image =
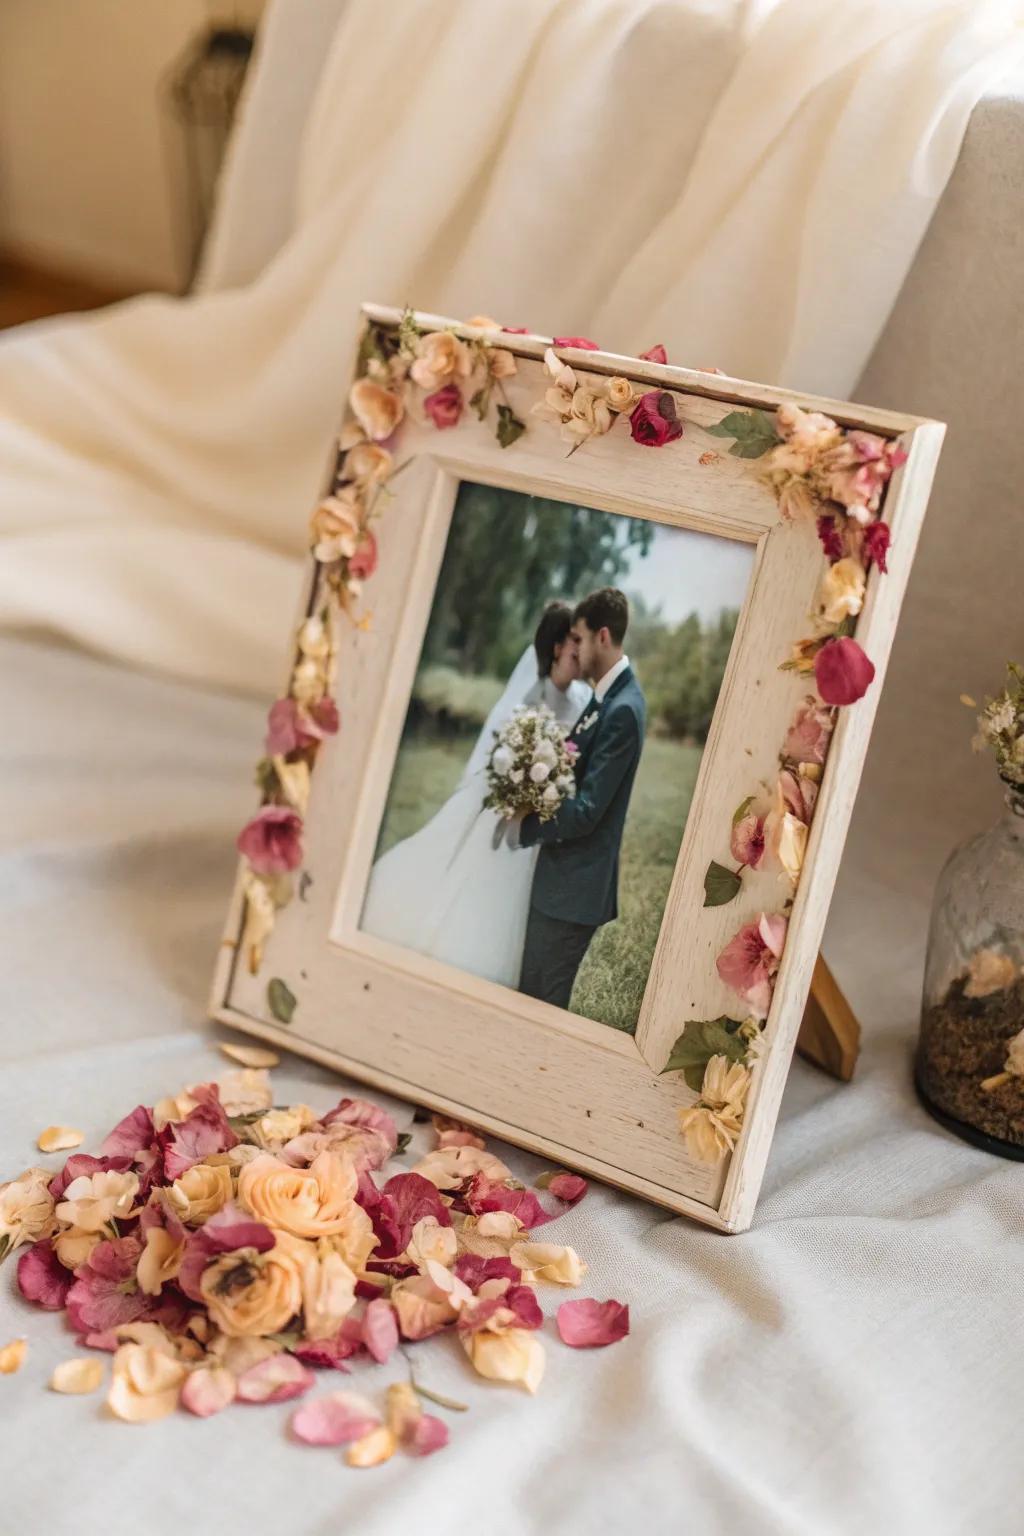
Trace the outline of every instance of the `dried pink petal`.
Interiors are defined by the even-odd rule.
[[[73,1277],[57,1258],[49,1240],[43,1239],[24,1251],[19,1260],[17,1270],[17,1282],[22,1295],[28,1300],[48,1310],[60,1311],[65,1307],[68,1295],[73,1283]]]
[[[237,1381],[237,1397],[239,1401],[250,1403],[280,1402],[299,1396],[311,1388],[316,1379],[312,1371],[294,1356],[283,1351],[254,1365],[240,1375]]]
[[[404,1448],[413,1455],[422,1456],[430,1454],[448,1445],[449,1432],[446,1424],[436,1416],[423,1413],[416,1422],[409,1434],[403,1441]]]
[[[190,1374],[183,1385],[180,1398],[181,1405],[195,1416],[207,1417],[221,1411],[236,1398],[236,1382],[231,1372],[225,1366],[201,1366]]]
[[[601,1347],[619,1341],[629,1334],[629,1307],[612,1299],[602,1302],[588,1298],[564,1302],[556,1313],[556,1326],[563,1342],[573,1348]]]
[[[399,1344],[399,1334],[397,1320],[393,1307],[384,1298],[377,1298],[368,1303],[362,1319],[362,1339],[369,1354],[379,1364],[384,1364]]]
[[[291,1420],[291,1429],[297,1438],[308,1444],[336,1446],[359,1441],[381,1426],[382,1422],[379,1415],[368,1400],[357,1394],[341,1391],[325,1397],[309,1400],[296,1410]]]
[[[137,1153],[147,1150],[153,1145],[156,1135],[151,1110],[145,1106],[139,1105],[119,1122],[107,1136],[99,1148],[101,1157],[123,1157],[134,1158]]]
[[[575,1206],[586,1194],[588,1190],[588,1183],[586,1179],[578,1175],[569,1173],[559,1173],[549,1180],[547,1187],[551,1194],[568,1205]]]

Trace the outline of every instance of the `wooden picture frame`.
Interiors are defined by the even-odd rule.
[[[358,488],[359,532],[310,560],[299,623],[329,607],[330,656],[318,663],[293,650],[284,700],[309,710],[308,679],[316,670],[340,709],[341,731],[298,742],[264,774],[264,804],[293,810],[302,820],[303,864],[283,879],[242,858],[213,985],[211,1011],[217,1019],[731,1233],[750,1224],[811,979],[944,427],[939,423],[564,343],[436,317],[367,305],[357,374],[405,403],[397,430],[384,442],[396,467],[385,490]],[[635,1036],[630,1036],[361,933],[359,915],[459,484],[469,480],[739,540],[753,548],[753,571],[704,750]],[[709,866],[729,867],[734,813],[779,775],[780,752],[803,699],[815,689],[819,651],[847,640],[874,664],[875,678],[859,701],[828,711],[832,729],[797,883],[767,868],[740,866],[735,897],[720,905],[704,905]],[[745,1008],[719,974],[717,960],[739,929],[780,908],[789,919],[780,960],[766,953],[772,987],[770,1006],[748,1057],[745,1101],[718,1164],[691,1157],[679,1115],[703,1100],[678,1071],[664,1071],[687,1021],[742,1020]],[[748,439],[792,420],[793,407],[828,418],[854,473],[882,441],[888,458],[874,508],[824,503],[868,575],[857,613],[836,624],[821,617],[822,581],[832,570],[815,526],[822,507],[800,503],[803,469],[771,472],[787,455]],[[611,379],[629,381],[632,406],[611,416],[610,429],[578,437],[535,412],[570,367],[571,387],[603,400]],[[382,404],[364,389],[357,424],[345,426],[326,489],[347,496],[346,451],[366,440],[367,411]],[[459,349],[450,379],[463,403],[457,424],[434,425],[450,344],[424,340],[449,336]],[[862,530],[883,517],[892,537],[887,552],[868,562]],[[665,402],[666,440],[644,441],[640,416]],[[791,659],[817,607],[816,634]],[[371,421],[370,450],[389,422]]]

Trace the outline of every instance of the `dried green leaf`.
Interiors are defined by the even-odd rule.
[[[705,875],[704,883],[705,899],[703,904],[705,908],[721,906],[733,900],[741,888],[742,882],[740,874],[712,860],[709,865]]]
[[[482,387],[474,393],[469,402],[470,406],[475,412],[479,420],[484,421],[488,410],[490,401],[490,388]]]
[[[734,442],[728,451],[731,455],[747,459],[759,458],[780,442],[773,418],[764,411],[755,409],[747,412],[737,411],[730,412],[717,423],[704,429],[712,436],[733,438]]]
[[[668,1061],[662,1072],[678,1071],[684,1073],[689,1084],[699,1090],[704,1070],[713,1055],[723,1055],[733,1062],[744,1061],[748,1047],[747,1041],[738,1034],[741,1022],[724,1015],[712,1020],[688,1021],[673,1047]],[[690,1074],[699,1072],[699,1080],[694,1081]]]
[[[408,1148],[412,1140],[412,1136],[410,1132],[402,1132],[398,1134],[395,1155],[400,1156],[404,1154]]]
[[[279,783],[277,773],[272,762],[269,757],[263,757],[257,762],[255,770],[255,781],[264,797],[268,797],[276,791]]]
[[[755,799],[755,795],[750,795],[742,801],[733,814],[732,821],[732,827],[737,826],[741,820],[745,817]]]
[[[526,430],[526,424],[515,415],[514,411],[508,405],[499,404],[497,408],[497,419],[496,436],[500,446],[506,448],[515,442]]]
[[[273,1017],[283,1024],[290,1024],[297,1005],[297,999],[295,995],[281,978],[275,977],[268,982],[267,991],[268,1006]]]

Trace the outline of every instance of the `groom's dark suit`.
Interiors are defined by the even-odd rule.
[[[568,1007],[577,971],[596,928],[617,917],[619,858],[623,828],[644,738],[646,710],[644,696],[629,666],[615,678],[601,702],[592,699],[567,739],[577,746],[575,798],[564,802],[554,817],[544,823],[535,815],[526,816],[520,830],[520,846],[541,845],[533,882],[519,991],[561,1007]]]

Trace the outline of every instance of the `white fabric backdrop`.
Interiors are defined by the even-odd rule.
[[[4,1379],[3,1527],[125,1536],[249,1536],[258,1527],[317,1536],[351,1528],[376,1536],[412,1528],[432,1536],[471,1522],[498,1536],[685,1528],[702,1536],[1017,1535],[1020,1525],[1016,1428],[1024,1403],[1020,1330],[1021,1172],[941,1133],[916,1105],[909,1079],[930,883],[950,844],[996,811],[992,770],[966,750],[970,724],[955,695],[994,687],[1001,658],[1024,648],[1020,594],[1019,336],[1023,333],[1024,97],[999,96],[975,111],[961,157],[856,397],[949,419],[950,435],[889,675],[827,935],[826,951],[866,1026],[856,1081],[843,1088],[795,1063],[753,1230],[728,1240],[598,1186],[560,1226],[592,1263],[586,1293],[630,1301],[632,1340],[598,1355],[575,1357],[550,1338],[551,1369],[537,1401],[478,1382],[445,1346],[422,1358],[431,1383],[472,1403],[445,1454],[360,1475],[283,1437],[288,1408],[241,1410],[203,1426],[182,1417],[143,1432],[105,1421],[97,1403],[57,1399],[43,1384],[73,1346],[57,1320],[20,1307],[0,1283],[0,1341],[27,1332],[32,1353],[20,1376]],[[79,1123],[93,1141],[129,1104],[210,1072],[215,1059],[201,1018],[231,873],[233,832],[251,805],[250,770],[262,723],[258,705],[54,650],[6,643],[0,648],[5,814],[0,823],[0,954],[2,958],[0,1175],[27,1164],[38,1128],[56,1119]],[[83,492],[82,530],[109,527],[121,537],[155,508],[153,547],[201,579],[202,529],[223,534],[224,504],[186,511],[202,455],[188,434],[210,401],[176,400],[157,476],[138,437],[138,379],[154,412],[161,353],[121,342],[124,317],[40,329],[0,346],[0,431],[15,490],[0,492],[7,525],[21,509],[20,533],[0,554],[0,588],[9,618],[21,610],[129,657],[187,671],[216,639],[222,673],[270,692],[281,656],[256,664],[241,640],[242,610],[214,624],[209,598],[236,603],[247,595],[236,574],[182,595],[181,566],[149,572],[141,544],[115,559],[115,542],[79,542],[71,493]],[[300,210],[259,182],[262,155],[272,181],[299,161],[301,110],[289,93],[313,89],[338,0],[307,0],[319,28],[304,51],[298,7],[279,3],[227,188],[242,211],[222,222],[210,256],[209,284],[243,286],[294,228]],[[290,502],[267,500],[258,537],[241,503],[224,551],[267,548],[267,591],[288,586],[286,548],[301,538],[306,490],[281,466]],[[201,435],[226,484],[246,436],[225,411]],[[279,1076],[283,1092],[319,1105],[342,1088],[314,1067],[290,1061]],[[3,560],[14,553],[37,576],[35,606],[12,607]],[[110,413],[109,356],[118,355],[133,435],[124,442]],[[302,346],[341,378],[348,365],[310,326]],[[47,525],[53,586],[39,583],[38,536]],[[472,291],[459,309],[498,308],[493,291]],[[50,377],[56,405],[27,425]],[[132,313],[182,315],[183,307],[143,302]],[[681,332],[665,336],[680,357],[696,362]],[[174,354],[174,324],[161,318],[161,344]],[[562,327],[564,316],[530,312],[532,323]],[[191,652],[180,643],[188,622],[201,626]],[[70,392],[95,411],[76,423]],[[211,344],[196,374],[221,362]],[[537,1165],[508,1152],[523,1178]]]
[[[138,299],[109,314],[30,329],[0,341],[0,622],[49,626],[112,655],[190,677],[263,691],[278,671],[304,530],[349,375],[357,305],[368,296],[458,315],[485,312],[550,333],[586,334],[627,353],[663,340],[673,358],[805,388],[847,393],[875,342],[953,164],[973,103],[1022,56],[1024,3],[1007,0],[657,0],[408,0],[400,6],[349,0],[333,28],[329,0],[307,6],[273,5],[202,294],[190,300]]]

